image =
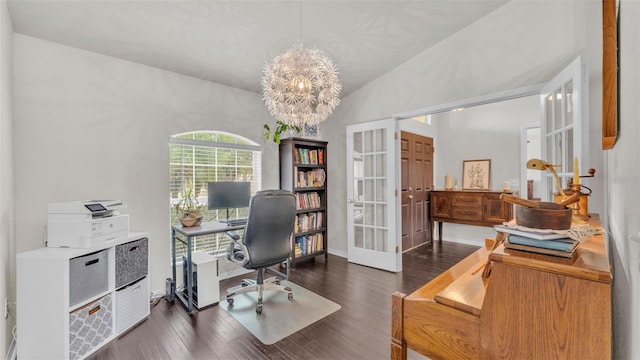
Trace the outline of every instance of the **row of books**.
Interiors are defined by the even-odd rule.
[[[295,196],[296,196],[297,208],[298,210],[313,209],[322,207],[321,200],[320,196],[318,192],[310,192],[308,193],[296,193]]]
[[[544,230],[534,229],[513,228],[508,226],[496,225],[494,229],[507,235],[505,243],[505,248],[525,251],[563,257],[569,258],[573,257],[579,241],[570,238],[566,235]]]
[[[324,212],[313,212],[309,213],[296,215],[296,217],[294,233],[306,232],[307,231],[319,229],[323,227],[323,222]]]
[[[311,171],[298,171],[297,181],[296,182],[298,187],[325,187],[325,179],[326,175],[323,169],[316,169]]]
[[[295,240],[294,252],[296,257],[314,253],[323,250],[324,247],[323,242],[323,233],[318,233],[316,234],[296,237]]]
[[[303,164],[320,165],[324,164],[324,149],[314,149],[300,148],[296,148],[294,151],[295,162],[299,164]]]

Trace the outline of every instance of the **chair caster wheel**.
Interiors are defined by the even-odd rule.
[[[258,305],[256,308],[256,312],[257,314],[261,314],[262,312],[262,305]]]
[[[233,306],[234,300],[234,298],[229,298],[228,297],[227,302],[229,306]]]
[[[288,300],[291,301],[293,300],[293,295],[294,294],[290,293],[288,295]]]
[[[276,280],[274,283],[277,285],[281,285],[281,281],[280,280]]]

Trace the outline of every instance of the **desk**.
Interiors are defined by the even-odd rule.
[[[186,239],[178,239],[186,245],[187,259],[187,283],[183,285],[187,288],[187,295],[186,299],[180,291],[176,291],[174,295],[185,307],[190,314],[193,310],[193,289],[192,256],[192,238],[194,237],[244,229],[244,225],[232,226],[217,221],[203,222],[200,226],[190,227],[184,227],[180,225],[176,225],[172,226],[171,242],[172,250],[172,274],[174,284],[177,284],[176,269],[176,233],[183,235]]]
[[[407,359],[407,347],[434,359],[611,359],[612,272],[603,235],[594,235],[579,245],[573,258],[569,259],[509,249],[500,244],[495,250],[490,242],[408,296],[397,292],[392,295],[391,359],[396,360]],[[593,213],[590,222],[596,229],[601,227],[598,216]],[[485,265],[489,267],[488,278],[482,277]]]

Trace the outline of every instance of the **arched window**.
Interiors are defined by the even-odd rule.
[[[172,225],[180,223],[180,214],[175,210],[175,206],[186,192],[192,192],[199,204],[205,221],[222,219],[227,217],[226,210],[207,210],[207,183],[215,181],[246,181],[251,182],[251,193],[261,190],[262,185],[261,176],[261,165],[262,147],[253,142],[240,136],[228,133],[216,131],[195,131],[171,136],[169,140],[170,204]],[[223,254],[226,250],[228,241],[223,234],[197,237],[193,244],[193,251],[206,251],[215,255]],[[247,217],[249,208],[243,208],[232,211],[232,217]],[[184,253],[184,246],[181,242],[177,242],[177,254]]]

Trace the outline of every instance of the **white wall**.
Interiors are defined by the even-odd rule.
[[[613,298],[615,346],[613,359],[640,359],[640,277],[640,191],[640,171],[637,166],[640,162],[640,104],[638,100],[640,93],[640,71],[638,64],[640,57],[640,3],[636,0],[621,0],[620,5],[620,52],[619,95],[620,109],[619,116],[621,133],[614,149],[605,152],[607,165],[605,172],[608,184],[608,200],[609,229],[612,239],[610,247],[614,270],[614,293]]]
[[[48,203],[84,199],[122,199],[128,207],[126,211],[130,216],[130,230],[150,232],[151,289],[164,289],[164,279],[170,276],[170,256],[168,138],[173,134],[196,130],[220,130],[238,134],[264,144],[262,129],[264,123],[272,121],[258,94],[239,90],[118,59],[22,35],[14,34],[15,84],[15,145],[16,214],[16,248],[18,252],[43,247]],[[277,147],[272,143],[265,143],[263,162],[263,188],[279,187]]]
[[[598,73],[601,66],[601,18],[600,2],[566,1],[527,1],[513,0],[490,14],[379,78],[343,99],[333,116],[322,126],[321,132],[330,145],[328,177],[332,185],[329,237],[330,247],[346,253],[346,184],[344,161],[344,151],[346,147],[345,129],[346,125],[387,118],[394,114],[493,93],[548,81],[580,53],[584,54],[589,67],[592,87],[601,86],[601,77]],[[590,184],[594,191],[593,204],[602,204],[601,177]],[[592,163],[586,166],[602,170],[602,154],[591,152]],[[593,141],[599,141],[600,125],[592,120],[591,129]],[[600,104],[594,102],[590,108],[591,117],[599,120]],[[591,99],[597,99],[599,92],[590,90]],[[441,146],[437,139],[436,154]],[[484,237],[477,237],[479,245]]]
[[[15,301],[15,271],[15,251],[14,194],[13,143],[12,90],[13,79],[12,36],[13,30],[7,7],[6,0],[1,0],[0,5],[0,267],[0,302],[3,311],[4,300],[7,296],[11,302]],[[11,338],[11,330],[15,324],[15,306],[11,305],[10,310],[12,316],[6,320],[0,316],[0,355],[4,356],[7,352]]]
[[[434,177],[436,189],[444,189],[444,175],[450,173],[458,182],[458,188],[462,190],[462,168],[464,160],[491,159],[490,189],[501,191],[505,181],[520,180],[521,160],[521,125],[540,122],[540,103],[539,96],[529,96],[515,99],[466,108],[461,111],[449,111],[433,115],[432,120],[437,126],[436,138],[438,143],[434,156]],[[452,224],[443,224],[443,239],[474,244],[482,243],[485,237],[495,237],[495,231],[491,228]]]
[[[444,185],[444,175],[449,172],[458,182],[459,188],[462,188],[462,172],[463,160],[484,159],[491,159],[490,190],[502,190],[503,182],[513,179],[519,180],[521,167],[520,156],[521,138],[520,133],[521,125],[540,121],[540,101],[538,95],[525,97],[467,108],[460,111],[449,111],[432,116],[433,121],[438,123],[437,137],[439,141],[438,150],[435,155],[438,162],[434,170],[434,175],[438,189],[442,189]]]

